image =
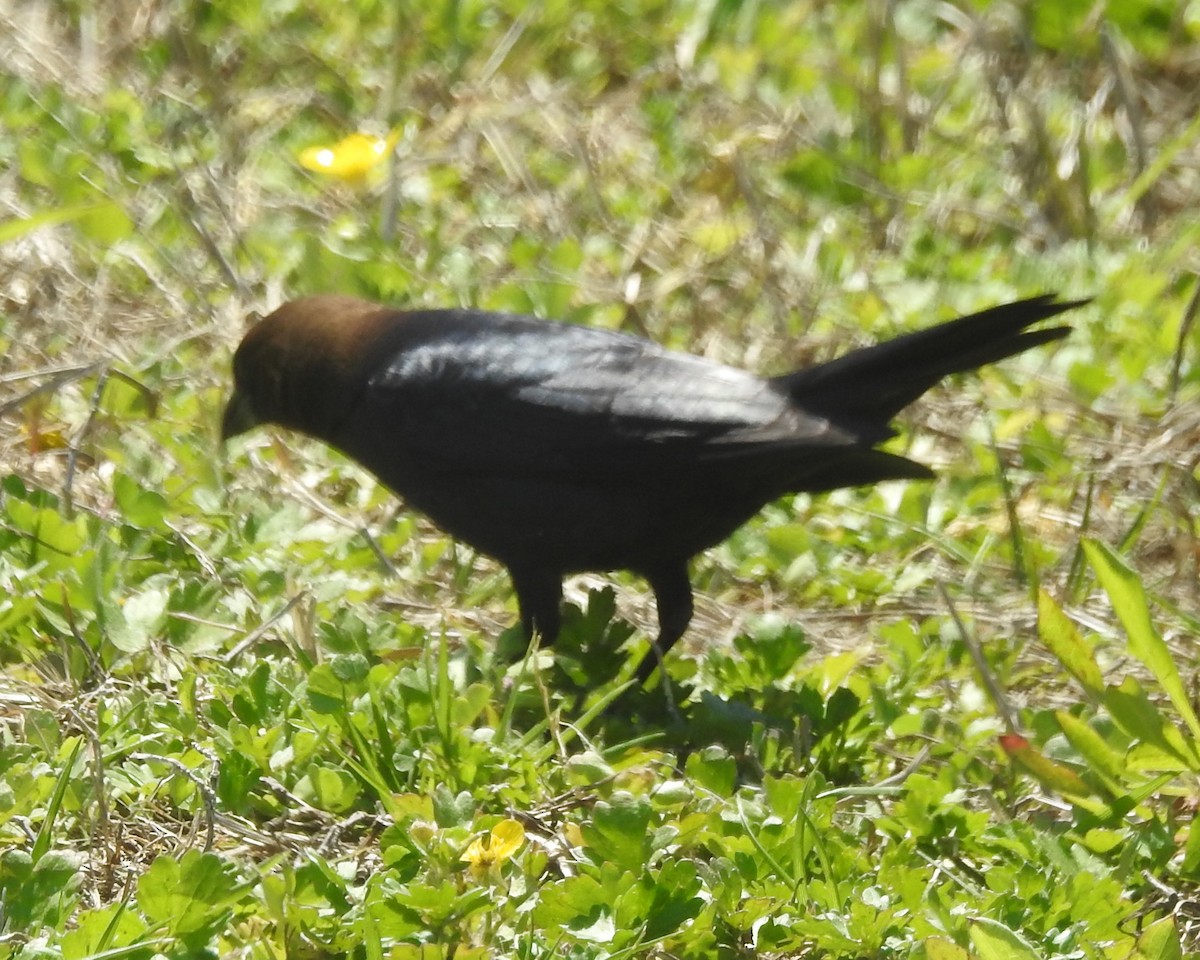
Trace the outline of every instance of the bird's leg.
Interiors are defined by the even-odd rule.
[[[636,675],[639,685],[644,683],[658,667],[662,667],[665,656],[686,631],[693,614],[693,596],[686,563],[645,575],[655,595],[659,625],[659,635],[652,645],[651,650],[638,666]],[[665,667],[660,674],[665,684],[667,680]]]
[[[552,646],[557,639],[560,630],[562,589],[561,581],[557,576],[539,571],[519,570],[509,567],[510,573],[517,596],[521,620],[527,640],[531,643],[536,634],[542,646]]]

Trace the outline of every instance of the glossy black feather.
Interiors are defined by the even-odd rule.
[[[799,409],[781,389],[747,372],[663,348],[647,340],[620,333],[517,316],[467,311],[431,311],[408,314],[379,346],[380,365],[370,377],[362,408],[368,417],[386,417],[432,469],[510,473],[533,477],[568,473],[574,481],[582,469],[633,479],[644,469],[681,470],[716,459],[762,456],[766,449],[844,447],[862,441]]]

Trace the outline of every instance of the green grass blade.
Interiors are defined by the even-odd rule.
[[[54,825],[60,810],[68,786],[72,779],[73,768],[83,746],[84,738],[78,737],[56,781],[47,809],[46,814],[34,842],[31,855],[35,865],[50,848],[52,843]]]
[[[1138,575],[1115,551],[1099,541],[1088,539],[1083,542],[1088,560],[1109,597],[1114,610],[1125,628],[1130,652],[1149,669],[1168,696],[1195,739],[1200,739],[1200,723],[1192,707],[1185,687],[1171,652],[1153,624],[1145,591]]]

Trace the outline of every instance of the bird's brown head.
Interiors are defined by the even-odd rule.
[[[224,411],[221,432],[223,441],[259,425],[270,423],[296,430],[336,444],[338,428],[358,401],[366,384],[366,370],[374,354],[372,347],[396,316],[393,310],[357,298],[335,295],[318,295],[287,302],[257,324],[244,337],[233,358],[234,389]]]

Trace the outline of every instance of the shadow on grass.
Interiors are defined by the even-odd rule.
[[[683,756],[718,745],[735,757],[760,758],[746,764],[741,776],[756,780],[765,773],[760,759],[768,755],[788,769],[817,765],[832,783],[854,781],[861,747],[852,747],[853,731],[862,723],[862,701],[844,685],[825,694],[807,657],[811,647],[798,627],[784,624],[767,625],[738,637],[730,651],[710,650],[704,660],[667,656],[668,684],[656,672],[643,687],[631,682],[633,671],[647,645],[630,624],[616,617],[612,589],[592,591],[586,609],[567,604],[561,634],[553,649],[542,654],[541,684],[517,682],[511,693],[518,698],[513,719],[520,725],[545,721],[547,697],[557,706],[562,723],[579,724],[585,736],[603,744],[608,755],[648,745]],[[497,648],[497,656],[519,657],[524,641],[519,630],[506,631]]]

